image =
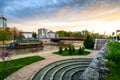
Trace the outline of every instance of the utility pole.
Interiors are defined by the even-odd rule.
[[[116,42],[117,40],[117,30],[116,32]]]
[[[15,40],[15,26],[14,28],[14,42]]]

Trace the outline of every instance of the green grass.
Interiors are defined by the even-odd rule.
[[[109,61],[106,63],[106,64],[110,70],[110,74],[107,76],[106,80],[120,80],[120,43],[118,42],[110,42],[109,45],[109,52],[107,53],[107,57]]]
[[[14,72],[25,66],[30,64],[44,59],[45,58],[43,58],[39,56],[30,56],[32,57],[27,57],[18,59],[12,60],[1,62],[0,63],[0,80],[2,80]]]
[[[109,75],[107,76],[106,80],[120,80],[120,64],[116,64],[115,62],[111,61],[110,61],[106,63],[110,71]]]
[[[63,56],[75,56],[76,54],[76,56],[81,55],[87,55],[91,53],[87,51],[83,51],[85,52],[81,54],[77,52],[79,51],[77,50],[74,51],[74,53],[73,51],[71,55],[69,53],[69,51],[63,51],[62,53],[56,52],[52,52],[55,54],[57,54]]]

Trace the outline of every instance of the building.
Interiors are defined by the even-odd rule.
[[[50,31],[46,33],[46,38],[57,38],[57,34],[54,32]]]
[[[30,38],[28,39],[32,38],[32,32],[21,32],[24,36],[26,38]]]
[[[57,38],[58,36],[59,35],[54,32],[49,30],[48,30],[44,28],[40,28],[42,29],[38,29],[38,38],[39,40],[45,38]]]
[[[38,29],[38,38],[39,40],[43,38],[47,38],[46,37],[47,30],[44,28],[40,28],[42,29]]]
[[[58,38],[58,34],[55,33],[55,32],[48,30],[44,28],[40,28],[42,29],[38,29],[38,40],[41,41],[46,42],[44,43],[49,42],[51,41],[51,38]]]
[[[0,17],[0,28],[6,28],[7,26],[7,19],[5,17],[1,16]]]

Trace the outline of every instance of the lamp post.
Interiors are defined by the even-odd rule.
[[[14,28],[14,42],[15,40],[15,26]]]
[[[114,36],[115,32],[112,32],[112,35],[114,41]]]
[[[117,40],[117,30],[116,32],[116,42]]]

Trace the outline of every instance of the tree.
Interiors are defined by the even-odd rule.
[[[70,32],[64,31],[57,31],[57,32],[59,35],[59,37],[81,37],[82,36],[81,32],[74,32],[68,31]]]
[[[64,50],[64,51],[68,51],[67,46]]]
[[[94,37],[92,38],[99,38],[99,33],[95,33],[91,35]]]
[[[69,45],[69,55],[72,55],[72,47],[73,46]]]
[[[60,44],[59,49],[59,54],[62,54],[63,52],[63,48]]]
[[[21,39],[26,37],[21,33],[23,32],[19,32],[18,36],[17,34],[17,39],[19,40],[23,40]]]
[[[12,39],[16,40],[18,36],[19,32],[20,33],[18,29],[16,27],[12,27],[14,28],[11,28],[11,34],[12,32],[11,36],[12,34]]]
[[[9,27],[7,27],[6,29],[5,27],[5,32],[6,30],[9,34],[9,39],[11,39],[11,32]]]
[[[59,37],[68,37],[68,33],[66,31],[60,30],[62,31],[57,31],[57,32],[59,35]]]
[[[5,32],[6,30],[9,34],[9,39],[12,40],[20,39],[24,38],[24,36],[21,32],[23,31],[17,29],[16,27],[11,28],[7,27],[6,29],[5,27]]]
[[[37,38],[37,34],[34,32],[33,31],[32,36],[34,39]]]
[[[0,30],[0,41],[3,41],[3,44],[5,44],[4,40],[5,42],[5,40],[9,40],[9,33],[8,32],[4,30]]]
[[[83,54],[84,52],[84,47],[82,47],[80,46],[78,50],[78,54]]]
[[[82,36],[81,32],[75,32],[74,35],[74,37],[79,38],[77,37],[82,37]]]
[[[75,48],[73,44],[71,47],[72,47],[72,52],[75,52]]]
[[[88,34],[85,39],[83,45],[84,43],[85,48],[92,49],[93,49],[94,45],[94,41],[92,36]]]

